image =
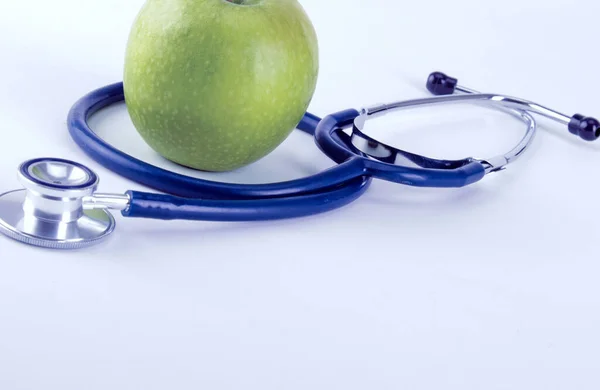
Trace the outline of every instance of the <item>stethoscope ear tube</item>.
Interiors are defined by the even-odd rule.
[[[498,95],[491,99],[500,102],[507,108],[511,107],[515,109],[533,112],[546,117],[560,123],[567,125],[570,133],[586,141],[594,141],[600,138],[600,122],[595,118],[577,114],[570,117],[548,108],[526,100]],[[452,95],[458,91],[466,93],[476,93],[476,91],[459,86],[457,79],[449,76],[442,72],[432,72],[427,80],[426,87],[433,95],[440,96],[445,96]]]

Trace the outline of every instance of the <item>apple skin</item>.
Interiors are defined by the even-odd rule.
[[[136,129],[147,144],[161,156],[180,165],[203,171],[219,172],[235,170],[250,164],[268,155],[288,137],[303,117],[315,92],[319,70],[318,40],[314,27],[302,6],[295,0],[147,0],[134,22],[127,44],[124,73],[124,91],[127,108]]]

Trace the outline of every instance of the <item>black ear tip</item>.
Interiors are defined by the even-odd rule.
[[[592,117],[586,117],[580,114],[577,114],[572,117],[571,121],[568,126],[569,130],[572,134],[576,135],[583,139],[587,141],[594,141],[600,138],[600,122],[596,119]]]
[[[434,95],[450,95],[454,93],[458,82],[458,80],[447,75],[441,72],[434,72],[429,75],[427,82],[427,89]]]

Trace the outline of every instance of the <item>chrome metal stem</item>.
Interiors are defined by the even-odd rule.
[[[503,95],[478,93],[465,87],[457,87],[458,91],[468,93],[468,95],[453,95],[425,98],[397,102],[373,106],[365,109],[369,116],[376,117],[384,115],[395,110],[418,106],[426,106],[445,103],[453,103],[469,101],[477,102],[478,101],[492,101],[497,102],[505,107],[522,111],[527,111],[535,113],[556,121],[563,124],[568,125],[571,120],[571,117],[535,103],[522,99]]]
[[[509,164],[521,156],[527,149],[533,140],[537,129],[537,123],[530,113],[525,110],[507,106],[503,104],[499,106],[495,107],[495,109],[505,112],[522,120],[529,124],[529,128],[520,142],[511,150],[508,153],[484,160],[480,160],[486,167],[486,173],[491,173],[501,171]],[[457,84],[456,91],[469,95],[474,95],[481,94],[480,92]]]
[[[83,199],[83,208],[87,210],[94,209],[116,210],[121,211],[127,209],[130,203],[130,199],[128,195],[95,193],[91,196],[85,197]]]
[[[563,124],[568,125],[572,119],[571,117],[549,108],[523,99],[500,95],[496,95],[496,98],[489,100],[498,101],[505,107],[515,109],[522,111],[528,111],[533,112]],[[457,86],[455,91],[457,91],[469,94],[481,94],[479,92],[463,86]]]

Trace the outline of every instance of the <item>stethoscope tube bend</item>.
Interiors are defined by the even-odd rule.
[[[69,132],[73,140],[87,155],[106,168],[134,182],[164,193],[188,198],[244,200],[296,196],[312,193],[318,193],[357,178],[358,176],[347,177],[336,167],[306,178],[271,184],[239,184],[216,182],[179,174],[142,161],[120,150],[106,142],[92,130],[88,123],[89,118],[101,110],[115,104],[125,102],[123,83],[117,83],[93,91],[76,102],[70,111],[67,120]],[[312,136],[320,118],[307,112],[296,128]]]

